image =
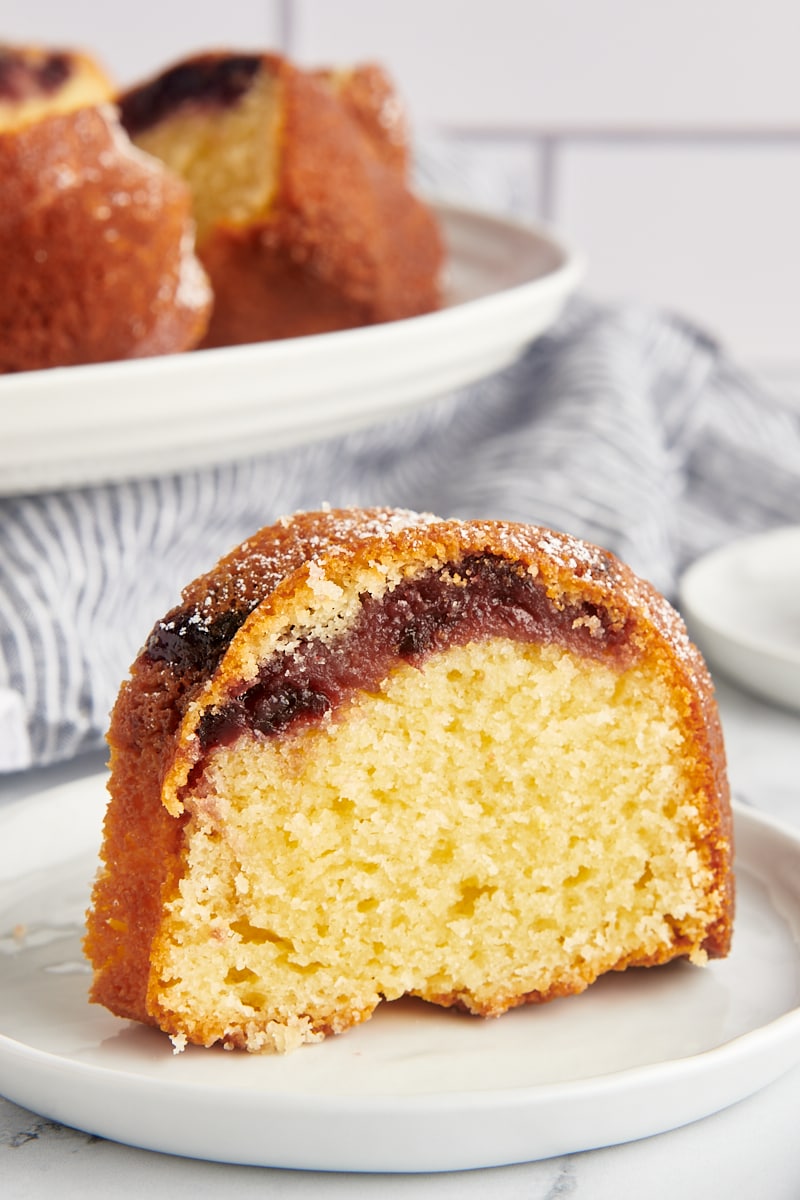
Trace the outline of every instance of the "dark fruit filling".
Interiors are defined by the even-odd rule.
[[[474,556],[455,566],[432,570],[402,583],[379,600],[364,594],[359,616],[346,632],[327,643],[312,639],[299,644],[291,653],[278,653],[265,663],[256,682],[245,686],[222,708],[208,711],[201,720],[198,734],[203,752],[231,742],[246,729],[265,737],[314,720],[342,704],[358,691],[375,692],[399,659],[420,668],[425,659],[452,646],[495,637],[545,644],[556,642],[582,655],[619,661],[627,657],[628,627],[613,624],[606,610],[581,602],[557,608],[524,566],[493,556]]]
[[[70,63],[66,54],[55,52],[43,58],[41,62],[34,63],[14,52],[0,50],[0,99],[13,102],[21,102],[39,96],[47,96],[59,89],[70,75]]]
[[[145,654],[150,660],[167,662],[179,672],[210,674],[215,669],[233,637],[248,615],[248,611],[229,610],[210,622],[204,622],[195,612],[190,615],[178,614],[158,622],[149,636],[145,648]]]
[[[134,136],[149,128],[187,103],[221,106],[232,106],[248,89],[262,61],[257,55],[219,56],[202,57],[177,65],[149,83],[135,89],[120,99],[120,110],[122,122],[129,135]]]

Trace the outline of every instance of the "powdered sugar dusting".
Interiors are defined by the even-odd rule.
[[[186,230],[181,240],[179,255],[179,267],[175,299],[176,304],[183,308],[201,311],[209,304],[211,293],[209,281],[201,265],[194,252],[194,230]]]
[[[642,618],[654,626],[696,680],[702,669],[698,652],[691,642],[683,622],[676,610],[649,584],[640,578],[608,551],[566,533],[540,528],[536,538],[537,547],[562,569],[573,572],[577,580],[616,590],[620,598],[641,614]]]
[[[537,540],[539,548],[563,567],[576,572],[582,577],[588,577],[598,582],[607,581],[609,570],[609,556],[601,549],[567,534],[549,530],[543,530]]]
[[[196,580],[183,591],[183,603],[158,625],[166,629],[168,621],[180,637],[191,627],[210,630],[222,614],[232,611],[246,614],[272,593],[283,579],[305,566],[309,585],[317,595],[335,598],[330,589],[337,586],[326,579],[323,564],[326,558],[362,542],[378,540],[411,528],[425,528],[440,521],[436,516],[398,509],[332,509],[328,507],[316,512],[299,512],[281,517],[246,540],[207,574]]]
[[[303,568],[307,585],[319,601],[338,603],[343,594],[340,585],[328,575],[326,563],[354,553],[360,543],[376,542],[376,551],[387,539],[402,536],[402,556],[414,562],[438,555],[441,562],[465,552],[499,554],[541,580],[558,606],[590,593],[601,609],[609,604],[620,621],[641,621],[657,628],[694,678],[702,677],[702,663],[677,613],[656,591],[607,551],[568,534],[537,526],[489,521],[444,521],[432,514],[402,509],[323,509],[317,512],[300,512],[283,516],[245,541],[207,575],[195,581],[184,591],[184,603],[159,624],[182,637],[204,632],[214,637],[221,618],[237,612],[242,620],[286,578]],[[606,620],[588,614],[579,620],[597,642],[605,638]]]

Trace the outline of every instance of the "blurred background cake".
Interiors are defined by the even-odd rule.
[[[7,47],[0,49],[0,260],[4,277],[0,295],[0,373],[157,355],[186,350],[196,345],[205,331],[211,302],[210,288],[193,250],[194,228],[187,186],[160,163],[134,148],[118,121],[110,83],[101,69],[83,53]]]
[[[279,55],[218,52],[187,58],[120,97],[122,120],[133,141],[183,177],[192,191],[199,255],[211,279],[216,303],[204,345],[215,346],[338,330],[418,315],[438,306],[442,246],[435,216],[409,189],[407,182],[407,145],[399,100],[387,77],[375,66],[341,72],[303,71]]]

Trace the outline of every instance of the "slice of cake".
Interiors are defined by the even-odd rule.
[[[547,529],[494,522],[457,522],[393,510],[346,510],[299,514],[261,531],[184,590],[181,604],[156,624],[120,693],[111,722],[111,797],[85,947],[95,969],[92,997],[119,1015],[158,1025],[176,1041],[282,1051],[364,1021],[381,1001],[407,995],[493,1017],[514,1006],[580,992],[605,972],[685,957],[696,963],[728,953],[733,907],[731,820],[722,741],[709,676],[672,607],[609,553]]]
[[[405,136],[395,92],[377,67],[339,73],[303,71],[278,55],[217,53],[188,58],[120,97],[123,122],[134,142],[181,174],[191,188],[198,231],[198,252],[211,278],[216,303],[205,345],[216,346],[320,333],[393,320],[427,312],[438,306],[442,243],[432,211],[410,192],[405,179]]]

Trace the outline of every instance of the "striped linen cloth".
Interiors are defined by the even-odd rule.
[[[119,684],[155,620],[177,601],[181,587],[262,525],[301,507],[388,504],[428,510],[443,516],[500,518],[547,524],[609,547],[672,598],[679,574],[696,556],[736,536],[800,520],[800,410],[764,393],[732,364],[716,343],[682,319],[640,307],[599,305],[582,298],[573,302],[557,326],[503,373],[373,429],[277,454],[167,477],[0,500],[0,769],[6,772],[66,759],[101,745]]]

